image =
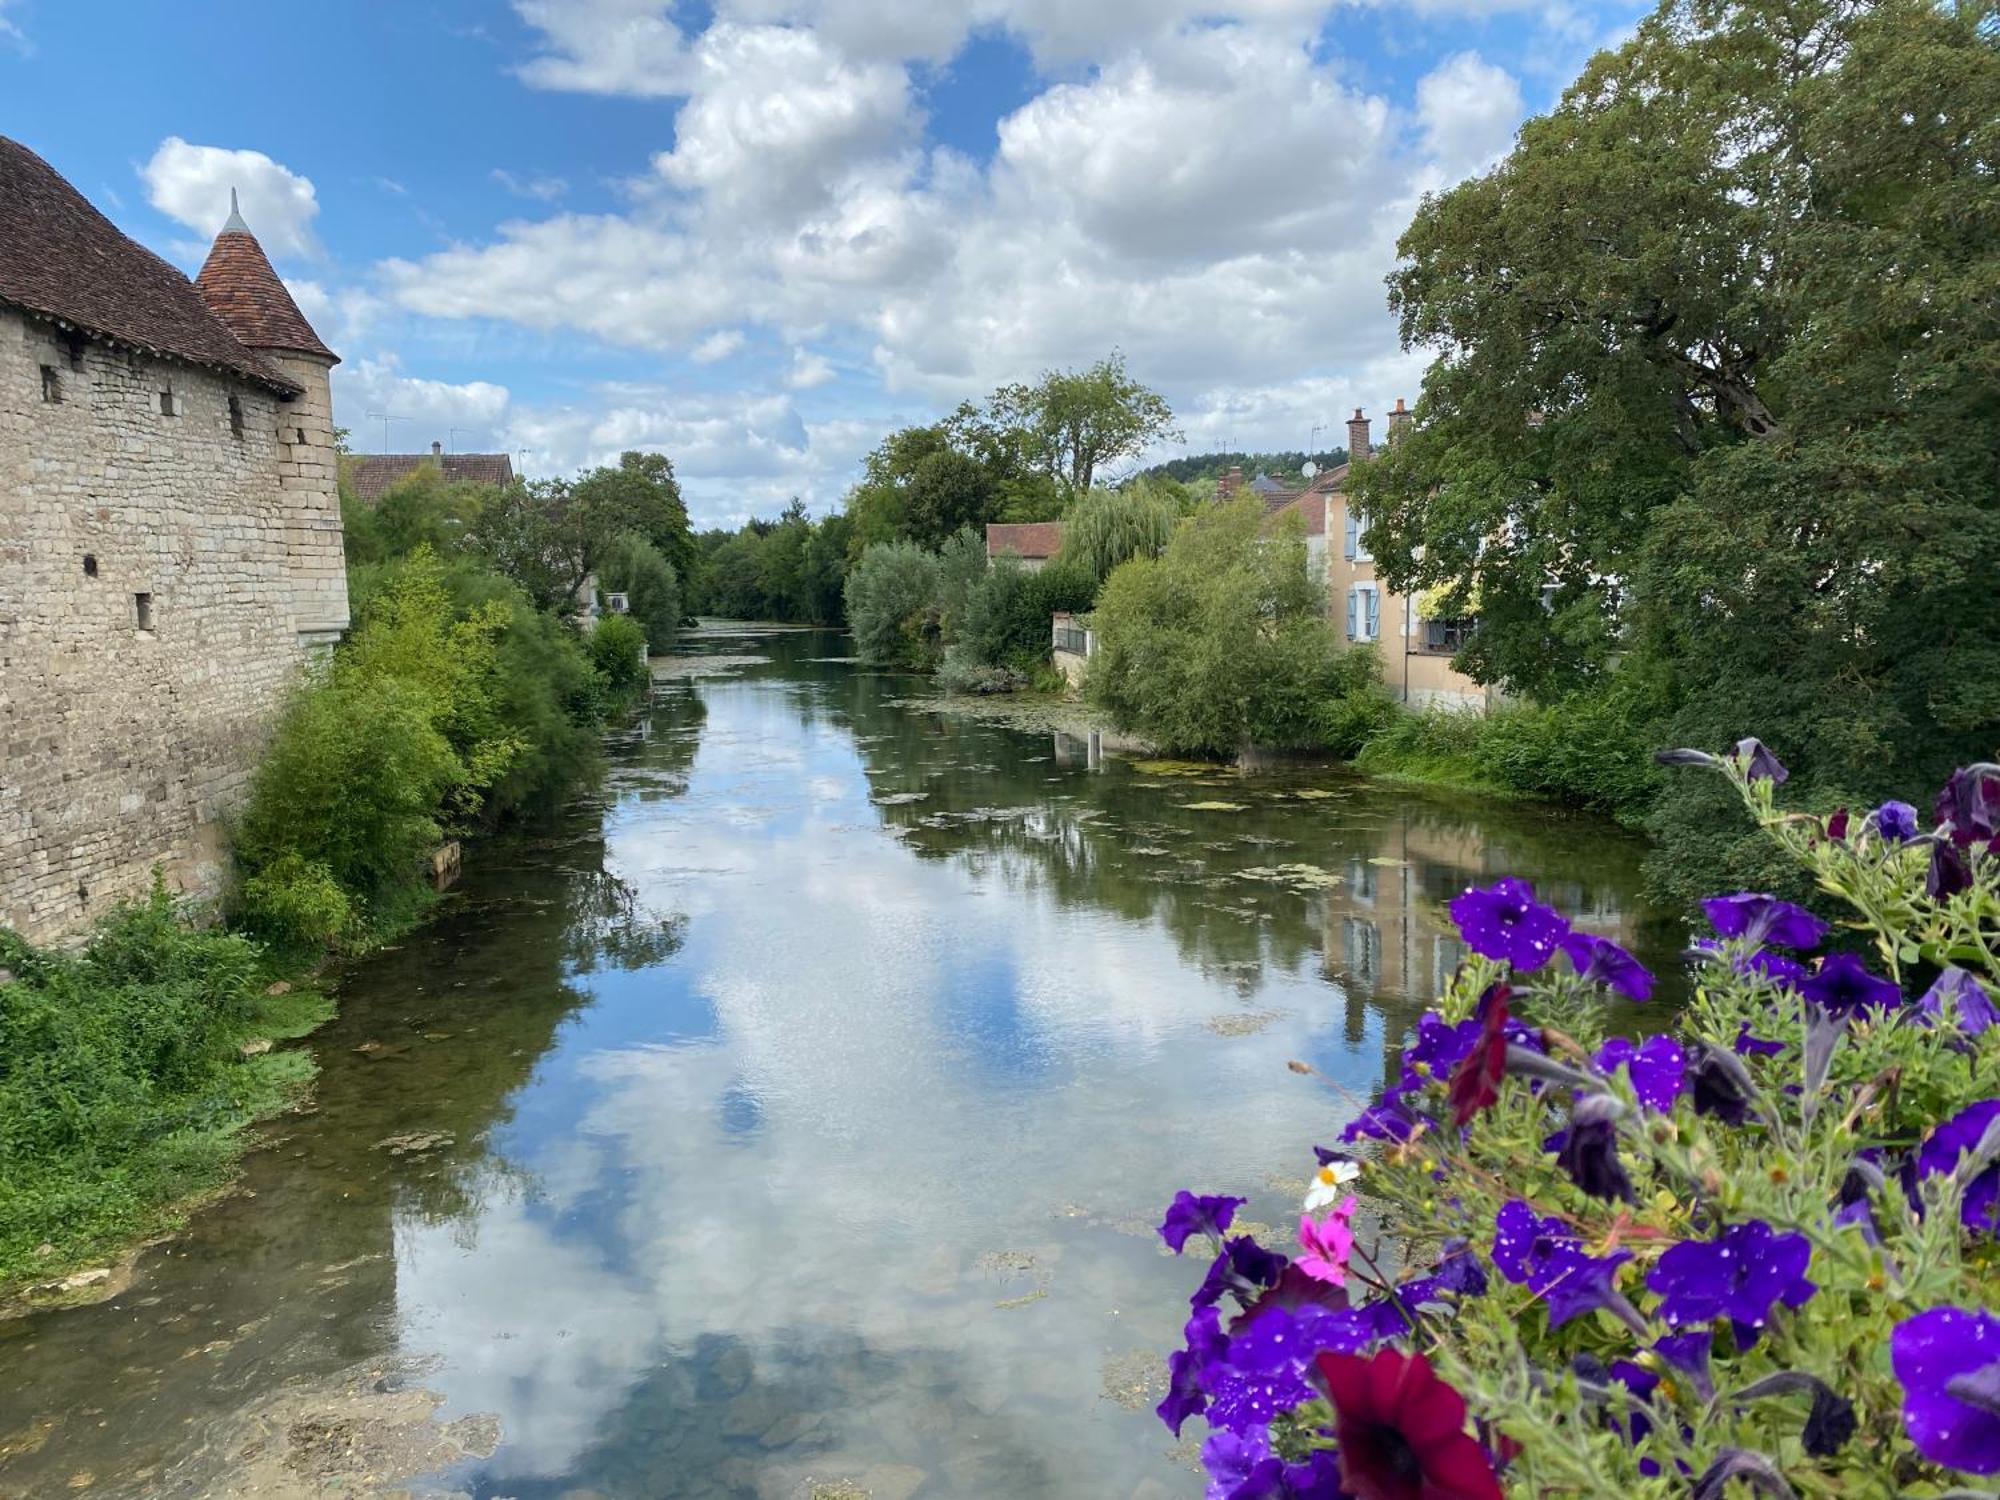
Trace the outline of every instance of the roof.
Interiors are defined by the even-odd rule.
[[[413,472],[421,465],[436,465],[447,482],[464,482],[498,486],[510,485],[514,478],[510,454],[438,454],[423,453],[351,456],[343,465],[347,482],[357,499],[373,503],[391,485]]]
[[[1275,526],[1287,515],[1296,514],[1303,519],[1307,536],[1325,535],[1327,527],[1327,498],[1325,494],[1311,489],[1291,495],[1286,502],[1270,512],[1267,519],[1267,526]]]
[[[243,343],[181,272],[122,233],[37,154],[15,141],[0,135],[0,300],[35,317],[144,354],[220,370],[289,396],[302,389]]]
[[[1064,525],[1059,521],[1028,523],[991,523],[986,526],[986,548],[989,559],[1010,550],[1026,560],[1050,559],[1060,551]]]
[[[231,216],[215,240],[195,284],[214,311],[247,347],[309,354],[337,362],[337,357],[322,343],[285,288],[259,244],[235,210],[233,191]]]
[[[1269,495],[1277,493],[1297,493],[1290,490],[1281,482],[1273,478],[1266,472],[1261,472],[1249,482],[1248,488],[1262,495]]]

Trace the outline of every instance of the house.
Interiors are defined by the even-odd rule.
[[[1330,607],[1349,642],[1377,644],[1382,654],[1385,683],[1400,700],[1411,703],[1485,708],[1495,694],[1451,665],[1471,626],[1471,621],[1428,618],[1420,598],[1394,592],[1378,579],[1375,565],[1362,540],[1367,523],[1348,506],[1344,487],[1354,465],[1372,458],[1371,422],[1358,407],[1347,423],[1349,461],[1315,476],[1303,491],[1264,497],[1274,527],[1286,516],[1297,515],[1304,525],[1310,565],[1326,582]],[[1388,417],[1386,440],[1393,445],[1413,415],[1400,397]]]
[[[337,360],[302,315],[234,205],[195,281],[120,232],[34,151],[0,136],[0,815],[0,923],[37,942],[66,936],[117,900],[144,895],[157,868],[179,890],[213,896],[225,872],[223,822],[244,795],[276,712],[310,654],[338,639],[349,623],[328,373]]]
[[[447,483],[472,483],[502,487],[513,484],[515,477],[509,454],[446,454],[441,443],[433,440],[429,454],[347,455],[342,462],[342,478],[356,499],[372,506],[390,486],[424,466],[435,469]]]
[[[986,527],[986,549],[989,562],[1006,552],[1014,552],[1027,572],[1040,571],[1060,552],[1064,525],[1059,521],[1028,523],[989,523]]]

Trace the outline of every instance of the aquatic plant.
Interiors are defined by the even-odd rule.
[[[1766,835],[1847,912],[1836,928],[1800,906],[1752,891],[1704,903],[1712,934],[1690,950],[1693,994],[1668,1035],[1622,1036],[1653,990],[1653,975],[1610,939],[1579,931],[1517,879],[1462,893],[1450,908],[1471,953],[1402,1056],[1399,1076],[1340,1133],[1353,1154],[1318,1147],[1297,1260],[1228,1231],[1241,1200],[1183,1192],[1161,1232],[1178,1254],[1206,1244],[1209,1260],[1159,1414],[1174,1432],[1201,1415],[1210,1498],[1590,1495],[1949,1496],[1981,1492],[1971,1477],[2000,1474],[2000,1034],[2000,766],[1976,765],[1954,774],[1926,831],[1908,803],[1822,817],[1783,812],[1774,799],[1786,771],[1768,747],[1746,739],[1732,753],[1672,752],[1661,760],[1726,776]],[[1350,1233],[1353,1191],[1386,1229],[1385,1244]],[[1821,951],[1836,929],[1860,951]]]

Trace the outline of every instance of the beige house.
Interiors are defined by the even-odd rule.
[[[1400,701],[1486,709],[1498,694],[1452,667],[1452,659],[1463,643],[1472,621],[1425,618],[1418,597],[1395,592],[1382,583],[1362,539],[1367,524],[1348,505],[1344,487],[1355,462],[1366,462],[1373,455],[1369,419],[1358,408],[1348,423],[1350,461],[1313,477],[1305,489],[1262,495],[1274,527],[1284,516],[1297,515],[1304,524],[1310,564],[1326,582],[1330,609],[1349,642],[1375,644],[1382,654],[1385,683]],[[1388,419],[1387,441],[1393,444],[1412,415],[1400,397]],[[1240,484],[1240,472],[1226,477],[1217,494],[1226,500]]]

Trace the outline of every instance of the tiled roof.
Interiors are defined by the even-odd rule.
[[[285,288],[253,234],[240,226],[241,219],[234,216],[217,237],[195,283],[212,309],[248,348],[308,353],[337,362],[337,357],[322,343]]]
[[[991,523],[986,526],[986,547],[989,558],[1011,550],[1025,560],[1051,559],[1060,550],[1064,526],[1060,521],[1028,523]]]
[[[510,454],[397,454],[356,456],[348,459],[343,464],[347,481],[357,499],[372,503],[390,486],[422,465],[437,465],[447,482],[466,482],[497,486],[510,485],[514,478]]]
[[[1327,523],[1326,494],[1312,489],[1294,494],[1282,505],[1270,512],[1266,526],[1275,526],[1288,514],[1298,514],[1304,521],[1307,535],[1325,535]]]
[[[138,352],[225,371],[289,396],[301,389],[243,343],[184,275],[122,233],[40,157],[17,142],[0,135],[0,300],[41,318]]]

